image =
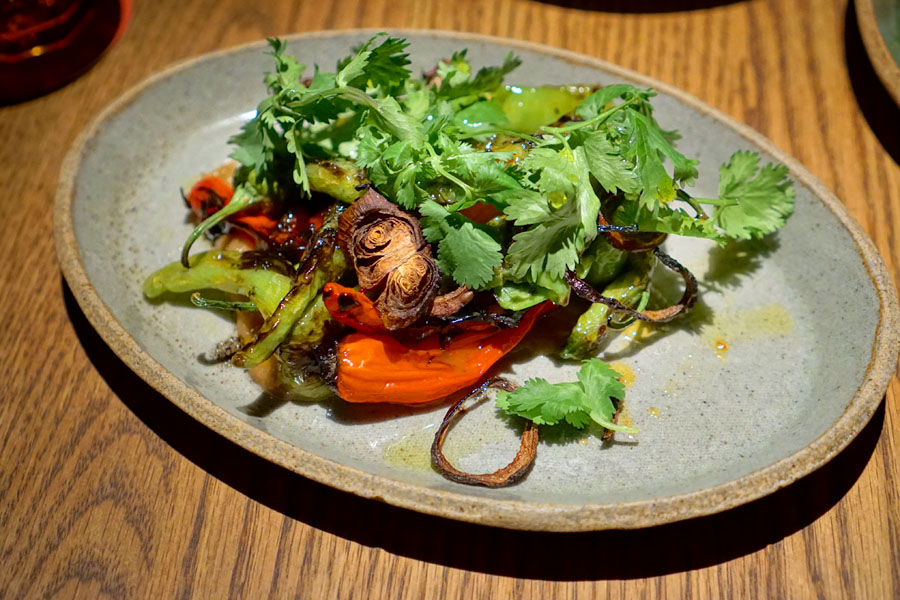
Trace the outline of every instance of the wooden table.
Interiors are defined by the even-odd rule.
[[[0,598],[76,597],[149,598],[299,597],[304,598],[688,598],[900,598],[900,488],[898,382],[895,378],[875,418],[845,452],[820,471],[769,497],[724,514],[648,530],[566,535],[534,534],[491,529],[427,517],[344,494],[276,468],[199,426],[138,379],[112,354],[84,318],[58,271],[51,235],[51,206],[62,157],[78,132],[98,110],[130,86],[173,61],[263,37],[309,30],[360,27],[405,27],[459,29],[537,41],[600,57],[674,84],[763,133],[802,162],[843,200],[880,248],[895,281],[900,280],[900,112],[881,87],[863,51],[852,6],[841,0],[540,2],[520,0],[401,0],[268,2],[160,0],[136,3],[126,34],[91,71],[67,87],[42,98],[0,109],[0,181],[2,270],[0,338],[5,349],[0,430]]]

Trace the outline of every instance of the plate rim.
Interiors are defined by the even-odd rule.
[[[72,222],[75,186],[85,148],[106,121],[160,81],[203,61],[265,45],[262,39],[181,60],[154,73],[126,90],[98,113],[76,138],[62,163],[53,208],[54,243],[61,270],[75,298],[89,322],[120,359],[154,389],[197,421],[252,453],[307,478],[353,494],[430,515],[509,529],[556,532],[643,528],[718,513],[770,494],[825,465],[851,442],[874,415],[895,372],[900,351],[900,311],[894,286],[875,244],[838,198],[804,166],[756,131],[676,87],[595,57],[534,42],[475,33],[429,29],[391,28],[354,28],[290,34],[281,38],[290,41],[387,32],[403,36],[435,37],[512,47],[603,70],[664,92],[693,110],[726,126],[786,165],[794,179],[813,193],[849,232],[879,299],[879,316],[870,359],[860,384],[841,415],[817,439],[795,452],[745,475],[713,486],[681,494],[625,502],[566,504],[495,499],[467,493],[464,486],[450,490],[431,488],[371,473],[324,457],[280,439],[232,415],[169,372],[140,346],[112,313],[90,281],[81,257]]]
[[[900,67],[888,48],[876,18],[873,0],[855,0],[855,7],[858,25],[866,52],[880,80],[898,106],[900,106]]]

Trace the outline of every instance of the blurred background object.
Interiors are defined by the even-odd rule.
[[[72,81],[89,69],[123,32],[127,23],[131,6],[130,0],[0,0],[0,104],[16,103],[48,93]]]

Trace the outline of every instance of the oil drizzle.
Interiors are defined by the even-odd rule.
[[[430,451],[434,436],[434,433],[431,428],[425,428],[411,433],[387,445],[382,452],[385,462],[394,466],[421,471],[428,471],[432,470]]]
[[[701,331],[706,344],[714,350],[719,359],[724,360],[728,351],[736,343],[762,338],[773,339],[788,336],[794,329],[794,319],[782,305],[773,303],[758,308],[735,311],[718,311],[713,314],[712,323],[703,327]]]
[[[609,363],[611,368],[620,374],[619,380],[627,387],[625,388],[631,387],[634,383],[636,379],[635,371],[629,366],[620,362]]]

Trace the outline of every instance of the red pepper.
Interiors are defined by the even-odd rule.
[[[486,203],[478,203],[468,208],[458,212],[464,216],[478,223],[485,223],[498,216],[502,215],[502,212],[493,205]]]
[[[382,319],[371,299],[361,292],[333,282],[327,282],[323,288],[323,301],[331,316],[337,321],[358,331],[369,333],[379,333],[386,334]]]
[[[308,232],[310,225],[315,229],[321,227],[324,217],[324,210],[310,216],[298,209],[294,209],[291,220],[283,222],[283,226],[279,231],[279,225],[284,219],[273,210],[274,206],[268,202],[264,202],[230,217],[230,221],[241,224],[262,238],[280,245],[287,244],[299,236],[305,236]],[[220,177],[206,176],[193,185],[187,197],[187,201],[192,211],[201,219],[205,219],[229,203],[233,196],[233,187]]]
[[[192,211],[202,219],[208,217],[230,201],[233,195],[233,189],[231,185],[219,177],[208,176],[201,179],[193,185],[187,197],[187,201]]]
[[[476,384],[496,362],[516,346],[531,329],[538,318],[554,306],[547,301],[530,309],[516,327],[505,329],[483,323],[473,323],[473,327],[463,327],[463,332],[442,344],[441,335],[432,335],[414,343],[403,343],[388,333],[378,331],[371,312],[377,317],[377,311],[366,296],[330,282],[323,291],[326,306],[334,318],[359,330],[342,338],[337,350],[337,391],[340,398],[353,403],[375,403],[420,404],[445,397]],[[341,297],[357,302],[357,306],[341,310],[338,303]]]

